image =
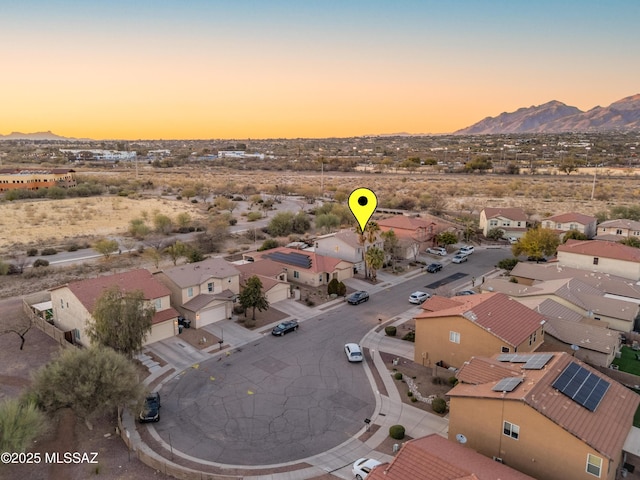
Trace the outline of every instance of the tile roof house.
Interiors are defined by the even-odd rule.
[[[268,259],[278,264],[287,274],[287,281],[317,287],[323,285],[327,285],[333,278],[342,281],[353,276],[353,264],[342,259],[320,255],[314,252],[283,247],[243,255],[245,260],[257,262]]]
[[[542,227],[548,229],[556,231],[560,236],[569,231],[574,230],[584,234],[590,239],[596,235],[597,218],[595,217],[575,212],[569,212],[552,216],[545,218],[541,221]]]
[[[448,440],[436,434],[426,436],[405,442],[402,447],[390,463],[384,463],[374,468],[367,477],[367,480],[523,480],[534,480],[532,477],[499,463],[457,443]]]
[[[156,312],[152,319],[152,329],[143,342],[143,346],[178,334],[177,323],[178,312],[170,305],[170,290],[156,280],[148,270],[141,269],[131,271],[81,280],[56,287],[50,290],[53,309],[53,318],[55,326],[66,332],[73,332],[66,337],[70,342],[88,346],[92,343],[86,333],[87,324],[92,321],[92,313],[97,301],[105,290],[113,286],[119,286],[122,291],[126,292],[141,290],[149,304],[155,307]]]
[[[290,285],[287,280],[287,272],[283,268],[281,264],[268,259],[264,259],[257,262],[248,262],[234,265],[240,272],[240,284],[244,285],[248,279],[255,275],[259,278],[262,284],[262,290],[270,305],[279,301],[284,300],[290,297]]]
[[[482,291],[501,292],[518,301],[528,298],[551,299],[585,317],[602,322],[603,325],[620,332],[629,332],[635,329],[637,319],[640,314],[640,305],[632,300],[626,301],[620,298],[608,296],[600,289],[575,278],[566,278],[537,282],[532,285],[522,285],[508,281],[504,279],[492,278],[481,285]]]
[[[593,239],[600,240],[618,241],[624,238],[633,237],[631,236],[640,238],[640,222],[638,221],[626,219],[615,219],[611,220],[605,221],[597,225],[597,236]]]
[[[450,398],[449,438],[453,440],[458,434],[465,435],[467,446],[490,458],[498,459],[508,465],[535,478],[552,480],[604,478],[614,480],[623,465],[623,447],[632,430],[634,413],[640,404],[640,396],[596,370],[565,353],[537,353],[532,355],[496,355],[490,358],[474,357],[458,371],[457,377],[459,382],[448,394]]]
[[[426,220],[416,216],[396,215],[395,216],[379,220],[377,222],[382,232],[386,232],[393,230],[399,240],[401,248],[400,256],[406,259],[412,259],[416,257],[418,253],[435,244],[435,237],[441,232],[448,228],[443,225],[439,225],[435,220]]]
[[[321,255],[340,259],[353,263],[356,272],[365,272],[364,260],[365,246],[361,245],[359,241],[359,235],[352,230],[343,230],[339,232],[320,236],[316,238],[314,246],[315,253]],[[371,244],[367,243],[366,248],[374,246],[382,250],[384,249],[384,240],[378,235],[376,241]]]
[[[171,291],[171,301],[186,319],[190,319],[194,328],[200,328],[209,324],[232,317],[233,302],[240,291],[239,277],[240,273],[233,265],[221,258],[210,258],[202,261],[173,267],[154,274],[156,278]]]
[[[526,232],[527,228],[527,217],[523,209],[518,207],[499,207],[495,208],[491,207],[485,207],[480,214],[479,227],[486,237],[490,229],[499,228],[504,231],[504,238],[512,237],[521,238]]]
[[[591,240],[581,241],[572,239],[557,247],[557,260],[559,265],[611,274],[636,281],[640,280],[640,249],[623,245],[616,242]]]
[[[463,296],[448,300],[456,305],[443,304],[441,309],[430,311],[435,303],[442,303],[435,295],[422,304],[423,311],[415,316],[415,338],[414,361],[426,366],[434,365],[459,368],[472,357],[480,355],[488,356],[499,352],[530,352],[535,350],[543,343],[544,337],[543,332],[544,316],[528,308],[500,293],[487,293],[475,295]]]

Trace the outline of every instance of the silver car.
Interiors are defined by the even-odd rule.
[[[346,343],[344,349],[346,354],[349,362],[362,362],[363,358],[362,350],[358,344],[352,343]]]

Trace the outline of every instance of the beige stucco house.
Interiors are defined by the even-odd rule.
[[[573,230],[584,234],[589,239],[593,238],[596,234],[597,218],[595,217],[575,212],[570,212],[556,215],[545,218],[541,221],[542,227],[556,232],[561,237],[566,233]]]
[[[638,221],[626,219],[613,219],[611,220],[605,221],[597,225],[597,234],[595,239],[600,240],[618,241],[625,238],[632,237],[640,238],[640,222]]]
[[[400,250],[399,255],[401,258],[410,259],[416,258],[419,253],[436,244],[436,236],[447,228],[433,220],[426,220],[416,216],[396,215],[395,216],[379,220],[377,222],[382,232],[394,231],[399,241]]]
[[[488,232],[495,228],[501,229],[504,233],[503,238],[511,237],[520,238],[526,233],[527,227],[527,216],[522,208],[514,207],[486,207],[480,212],[479,227],[486,237]]]
[[[315,239],[314,250],[316,254],[340,259],[352,263],[356,273],[365,271],[365,264],[364,260],[365,248],[375,247],[383,251],[384,248],[384,241],[379,235],[374,242],[363,245],[359,243],[359,236],[353,230],[345,230],[338,232],[320,236]]]
[[[290,298],[291,294],[290,285],[287,280],[287,272],[283,270],[282,265],[267,259],[263,259],[259,261],[236,264],[235,267],[240,271],[240,281],[241,285],[245,285],[248,279],[256,275],[260,280],[262,284],[262,291],[270,305],[275,303]]]
[[[450,405],[449,439],[454,440],[457,435],[464,435],[467,447],[538,479],[553,480],[591,480],[595,478],[615,480],[624,462],[624,444],[632,429],[634,414],[640,403],[640,396],[591,367],[565,353],[539,353],[528,356],[497,355],[490,358],[475,357],[463,366],[456,375],[459,382],[449,393]]]
[[[576,240],[569,240],[564,244],[557,247],[557,260],[560,265],[570,267],[615,275],[636,281],[640,280],[640,249],[624,245],[616,242],[591,240],[580,241]]]
[[[209,324],[232,317],[233,303],[240,291],[239,277],[240,273],[233,265],[221,258],[211,258],[199,262],[176,266],[156,273],[155,278],[170,290],[172,302],[184,317],[190,320],[195,328],[200,328]]]
[[[178,327],[177,322],[178,312],[171,306],[169,289],[156,280],[150,272],[144,269],[138,269],[132,271],[82,280],[59,286],[50,290],[53,309],[53,321],[55,326],[66,332],[71,332],[68,339],[83,346],[89,346],[91,342],[86,333],[88,323],[92,321],[92,312],[97,301],[105,290],[114,286],[118,286],[124,291],[130,291],[141,290],[149,304],[155,308],[156,312],[152,319],[152,330],[143,343],[144,345],[171,337],[178,333]]]
[[[475,295],[463,296],[447,299],[435,295],[422,304],[423,311],[415,316],[415,338],[414,361],[427,366],[437,365],[441,366],[459,368],[473,356],[488,356],[496,353],[533,352],[544,342],[543,326],[545,317],[500,293],[486,293]]]

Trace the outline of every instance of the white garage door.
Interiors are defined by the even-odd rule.
[[[218,321],[226,319],[226,314],[225,303],[206,310],[201,310],[199,313],[200,318],[196,322],[196,328],[202,328],[202,327]]]

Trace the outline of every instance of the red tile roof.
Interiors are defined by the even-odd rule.
[[[627,246],[616,242],[597,240],[578,240],[570,239],[564,244],[557,247],[558,253],[564,252],[598,257],[615,259],[633,262],[640,263],[640,249]],[[561,257],[558,261],[562,262]]]
[[[496,381],[478,384],[460,383],[447,393],[451,397],[493,398],[503,401],[517,401],[525,403],[556,424],[610,459],[618,458],[626,438],[632,426],[634,414],[640,403],[640,396],[593,368],[565,353],[556,353],[543,369],[537,370],[522,369],[520,374],[510,376],[523,376],[524,381],[511,392],[493,392],[492,387],[496,385]],[[609,387],[595,411],[590,411],[551,386],[558,377],[572,361],[609,383]],[[461,371],[476,362],[488,366],[486,359],[472,358],[469,363],[462,367]],[[468,370],[467,379],[472,376]]]
[[[429,312],[434,312],[459,306],[463,303],[452,298],[443,297],[438,295],[434,295],[431,297],[421,305],[422,309]]]
[[[575,222],[583,225],[587,225],[598,220],[596,219],[598,218],[575,212],[567,212],[569,213],[564,213],[545,218],[544,217],[543,221],[551,221],[561,223]]]
[[[305,251],[284,247],[277,247],[279,248],[272,249],[262,252],[258,252],[252,255],[256,261],[262,261],[262,259],[269,259],[269,255],[277,252],[286,253],[284,254],[293,253],[300,255],[307,255],[311,260],[311,268],[305,270],[317,273],[331,272],[335,271],[336,267],[342,262],[346,265],[351,263],[340,259],[316,254],[316,253],[304,250]],[[299,269],[303,268],[274,260],[272,257],[271,260],[288,268],[294,267]]]
[[[544,316],[521,304],[503,293],[484,293],[482,294],[465,296],[464,300],[460,300],[460,305],[433,312],[425,311],[416,315],[415,320],[448,316],[461,316],[474,323],[512,346],[516,346],[520,344],[539,328],[543,322]]]
[[[376,467],[368,476],[366,480],[407,480],[411,479],[432,480],[533,480],[533,478],[471,450],[448,440],[436,434],[433,434],[406,442],[392,461]]]
[[[507,218],[511,220],[522,221],[526,221],[527,219],[526,215],[523,209],[518,207],[499,207],[495,208],[491,207],[484,208],[485,215],[487,219],[499,217]]]

